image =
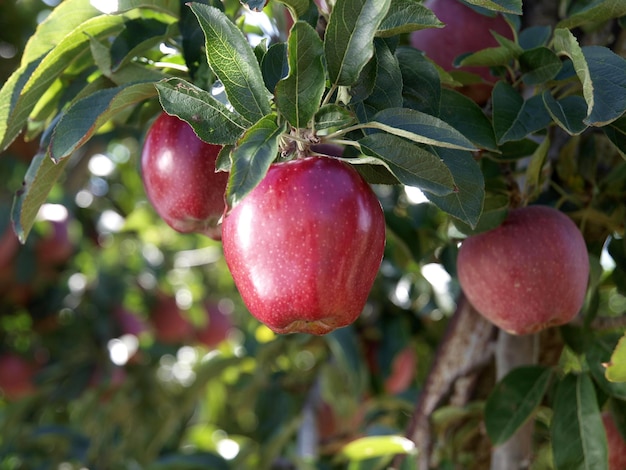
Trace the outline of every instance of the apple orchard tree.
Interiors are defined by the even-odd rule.
[[[624,469],[626,426],[626,139],[626,2],[622,0],[222,0],[65,0],[59,3],[1,2],[0,191],[0,468],[201,469]]]

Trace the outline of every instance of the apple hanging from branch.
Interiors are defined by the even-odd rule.
[[[571,219],[558,210],[545,206],[528,206],[511,210],[506,220],[495,229],[469,237],[462,244],[458,255],[457,268],[459,282],[468,299],[481,314],[500,328],[512,334],[522,335],[534,333],[546,328],[567,323],[575,317],[583,305],[589,276],[589,261],[585,242],[581,233]]]
[[[277,333],[307,333],[321,335],[352,323],[362,311],[382,260],[385,243],[385,222],[380,203],[370,187],[354,169],[338,159],[329,157],[305,157],[286,162],[274,163],[261,183],[225,216],[223,224],[223,245],[225,259],[241,295],[250,312]]]
[[[208,144],[199,139],[189,124],[176,117],[162,112],[147,131],[141,157],[142,176],[146,193],[156,211],[170,227],[182,233],[200,232],[217,241],[221,238],[221,229],[219,222],[224,210],[224,194],[228,179],[227,172],[216,172],[215,165],[216,159],[222,147],[218,145]]]

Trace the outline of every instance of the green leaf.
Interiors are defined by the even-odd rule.
[[[622,0],[592,0],[587,2],[582,2],[585,6],[577,11],[571,16],[560,21],[557,25],[558,28],[565,28],[572,29],[585,24],[599,24],[613,18],[618,18],[626,15],[626,3]]]
[[[523,194],[527,195],[528,199],[533,200],[542,190],[543,185],[542,172],[550,147],[550,140],[549,136],[542,139],[540,144],[531,157],[525,172],[524,185],[524,190]]]
[[[264,55],[261,61],[261,67],[266,88],[273,91],[279,81],[288,75],[289,71],[289,65],[287,53],[287,45],[284,43],[276,43],[269,47],[268,51]]]
[[[531,416],[542,401],[552,377],[552,370],[542,366],[525,366],[514,369],[498,382],[488,397],[485,407],[485,423],[487,432],[494,446],[501,445],[510,439],[513,435]]]
[[[471,99],[462,94],[450,89],[445,88],[441,90],[441,100],[439,116],[441,119],[448,123],[479,147],[497,152],[497,146],[492,124],[486,116],[481,108]]]
[[[458,131],[442,120],[433,116],[414,110],[403,108],[391,108],[378,112],[366,126],[408,139],[420,143],[455,149],[476,150],[475,146]]]
[[[69,65],[77,61],[86,53],[90,52],[90,37],[102,37],[114,34],[122,28],[124,19],[119,16],[99,16],[86,21],[70,33],[55,47],[49,52],[31,73],[28,80],[21,89],[17,89],[16,85],[21,84],[27,69],[20,69],[19,74],[14,82],[10,79],[0,92],[0,148],[3,148],[17,136],[24,126],[30,113],[53,82]]]
[[[538,47],[533,49],[525,51],[520,55],[519,60],[522,73],[522,78],[525,84],[530,85],[537,85],[548,81],[554,79],[562,67],[561,61],[555,53],[546,47]]]
[[[545,91],[542,96],[545,105],[552,118],[560,127],[571,135],[578,135],[587,129],[587,125],[583,122],[587,113],[587,106],[585,100],[581,96],[573,95],[562,98],[557,100],[551,95],[549,91]]]
[[[277,115],[271,114],[262,118],[244,134],[231,154],[231,168],[226,196],[228,205],[231,209],[242,200],[249,192],[253,190],[264,177],[278,153],[278,141],[280,136],[284,131],[284,127],[277,124]]]
[[[455,181],[456,189],[453,193],[441,197],[428,192],[423,193],[429,200],[442,210],[462,221],[472,228],[476,227],[482,213],[485,196],[484,178],[481,170],[471,153],[467,152],[444,148],[433,147],[431,151],[439,156],[444,162],[451,172]]]
[[[230,103],[234,109],[252,124],[271,112],[269,93],[265,87],[259,64],[250,45],[243,34],[229,19],[226,15],[217,8],[197,3],[188,4],[196,16],[205,35],[205,43],[207,59],[211,68],[224,87]]]
[[[363,437],[350,442],[342,448],[341,453],[350,460],[361,460],[379,457],[397,455],[404,455],[416,452],[414,443],[405,437],[394,435],[388,435],[386,436],[373,436]]]
[[[340,86],[350,86],[356,82],[361,70],[374,54],[373,39],[390,6],[392,0],[338,0],[332,9],[325,35],[324,46],[326,60],[331,83]]]
[[[310,4],[312,0],[278,0],[279,2],[284,4],[288,6],[296,15],[299,18],[307,14]]]
[[[574,35],[568,29],[556,29],[554,36],[554,46],[557,51],[568,56],[572,60],[574,68],[583,88],[583,95],[587,103],[588,110],[584,123],[593,126],[604,126],[617,119],[626,112],[626,94],[622,92],[626,87],[626,60],[622,58],[607,48],[599,46],[580,47]]]
[[[117,0],[114,2],[110,2],[107,0],[90,0],[92,4],[105,13],[119,13],[135,9],[148,9],[165,13],[174,18],[178,18],[180,15],[180,2],[177,0]]]
[[[626,115],[625,115],[603,128],[603,131],[618,150],[624,159],[626,159]]]
[[[325,69],[323,63],[323,44],[314,28],[302,21],[297,21],[290,31],[288,45],[289,75],[278,82],[275,93],[277,106],[280,112],[293,127],[302,128],[306,127],[319,108],[322,96],[325,89]]]
[[[31,230],[40,207],[46,200],[53,187],[62,173],[69,159],[67,159],[57,164],[53,162],[48,153],[41,151],[31,160],[30,165],[24,179],[22,187],[17,193],[14,201],[11,215],[15,231],[22,243],[24,244]]]
[[[412,0],[393,0],[385,17],[380,25],[376,35],[380,37],[389,37],[417,30],[433,27],[443,27],[443,25],[432,11],[423,5]]]
[[[104,124],[113,118],[124,109],[146,100],[156,95],[156,90],[152,82],[148,82],[112,88],[99,91],[79,100],[72,104],[61,118],[54,131],[50,147],[50,156],[56,163],[69,156],[87,141]]]
[[[438,115],[440,107],[440,99],[442,90],[440,78],[438,71],[431,61],[426,58],[423,53],[413,47],[397,47],[395,54],[398,60],[403,80],[402,93],[405,101],[404,106],[432,115]]]
[[[522,15],[522,0],[465,0],[470,4],[496,11],[514,14],[515,15]]]
[[[459,219],[454,219],[454,224],[457,229],[468,236],[488,231],[497,227],[505,220],[508,214],[510,201],[508,196],[500,194],[486,194],[485,197],[481,214],[475,226],[471,227]]]
[[[497,38],[507,45],[497,47],[489,47],[461,57],[461,61],[455,61],[455,64],[461,66],[482,66],[489,67],[506,66],[522,54],[522,50],[514,42],[500,36]]]
[[[621,337],[611,355],[609,362],[602,364],[606,368],[605,375],[606,379],[610,382],[619,382],[621,383],[626,382],[626,335]]]
[[[360,140],[361,149],[368,155],[379,158],[385,162],[388,168],[397,178],[403,184],[416,187],[440,196],[444,196],[451,193],[454,188],[454,181],[450,171],[439,157],[399,137],[387,134],[373,134]]]
[[[618,398],[622,400],[626,400],[626,383],[607,380],[605,364],[609,363],[612,355],[621,338],[621,334],[607,334],[596,338],[585,352],[585,359],[592,376],[599,387],[609,395]]]
[[[587,374],[576,375],[570,374],[565,376],[557,386],[553,402],[553,415],[551,427],[551,441],[555,470],[598,470],[607,469],[607,445],[604,429],[592,380]]]
[[[402,90],[403,86],[401,73],[397,59],[383,39],[377,38],[375,41],[375,54],[370,63],[362,72],[369,71],[364,78],[362,73],[359,81],[373,86],[362,102],[355,105],[359,119],[364,122],[368,121],[379,111],[389,108],[400,108],[403,104]],[[354,86],[351,91],[354,92]]]
[[[509,84],[505,82],[497,82],[492,93],[493,109],[493,124],[498,144],[520,140],[535,132],[545,128],[551,123],[551,118],[545,107],[541,95],[535,95],[526,100]]]
[[[221,145],[234,144],[249,125],[244,118],[231,110],[209,93],[182,79],[173,78],[156,83],[156,87],[162,107],[168,114],[175,115],[190,124],[199,138],[206,142]]]
[[[65,36],[84,23],[88,20],[102,14],[89,1],[83,0],[67,0],[62,2],[52,10],[42,23],[38,25],[36,33],[32,35],[25,46],[21,61],[22,66],[35,60],[48,52],[62,42]]]
[[[315,115],[315,128],[319,130],[331,128],[340,128],[347,127],[357,122],[356,116],[345,107],[333,104],[329,104],[321,107]]]

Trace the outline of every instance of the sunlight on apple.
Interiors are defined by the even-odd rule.
[[[119,4],[118,0],[91,0],[90,2],[93,7],[105,14],[109,14],[117,12],[119,8]]]

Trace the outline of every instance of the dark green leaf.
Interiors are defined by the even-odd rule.
[[[123,27],[123,17],[111,15],[107,16],[102,15],[88,20],[84,22],[70,33],[55,47],[49,52],[31,73],[28,80],[21,89],[14,88],[25,78],[23,74],[26,69],[21,69],[14,82],[11,78],[0,92],[0,149],[16,137],[26,123],[29,115],[48,88],[63,71],[68,66],[90,52],[90,37],[102,37],[114,34]],[[16,97],[19,92],[19,98]]]
[[[463,233],[469,236],[487,231],[498,227],[505,219],[508,214],[510,201],[507,196],[499,194],[486,194],[484,201],[483,208],[478,221],[473,228],[458,219],[454,221],[455,226]]]
[[[196,16],[205,35],[206,54],[209,65],[224,87],[230,103],[236,111],[246,118],[251,123],[256,122],[271,111],[268,91],[265,87],[259,64],[250,45],[240,30],[230,21],[228,17],[217,8],[197,3],[189,3],[190,7]]]
[[[313,3],[312,0],[277,0],[288,6],[296,15],[299,18],[307,14],[310,4]]]
[[[318,110],[325,87],[325,69],[323,63],[323,44],[318,34],[311,26],[304,22],[298,20],[292,28],[289,37],[288,47],[289,75],[276,84],[276,103],[280,112],[293,127],[300,128],[306,127]]]
[[[475,228],[481,216],[485,195],[484,180],[482,171],[470,152],[434,147],[430,149],[442,159],[451,172],[455,181],[456,189],[453,193],[442,197],[426,192],[424,193],[429,200],[442,210],[457,218],[471,227]]]
[[[554,46],[557,51],[566,55],[572,60],[574,68],[583,88],[583,93],[588,109],[584,123],[593,126],[602,126],[606,125],[622,116],[626,110],[626,94],[622,92],[626,87],[626,60],[605,47],[597,46],[580,47],[575,36],[567,29],[556,29],[554,37]]]
[[[285,128],[277,126],[277,115],[272,114],[264,117],[246,131],[231,154],[231,168],[226,198],[230,209],[240,202],[249,192],[253,190],[266,174],[269,167],[278,154],[278,139]]]
[[[527,366],[514,369],[498,382],[490,394],[485,406],[485,423],[487,432],[494,446],[504,444],[531,416],[543,399],[552,376],[552,370],[542,366]]]
[[[284,43],[276,43],[269,47],[268,51],[265,53],[261,62],[261,67],[265,85],[267,89],[273,91],[279,81],[288,75],[289,71],[289,64],[287,54],[287,45]]]
[[[432,115],[437,115],[439,112],[441,89],[441,84],[439,74],[436,68],[431,61],[426,58],[423,53],[412,47],[399,47],[395,53],[399,63],[402,75],[403,85],[402,91],[405,101],[404,106]]]
[[[554,79],[562,67],[561,61],[555,53],[546,47],[539,47],[534,49],[528,50],[521,54],[519,58],[521,69],[523,74],[522,79],[528,85],[537,85],[548,81]]]
[[[607,444],[603,425],[593,384],[591,378],[585,374],[577,375],[569,374],[564,377],[557,387],[553,402],[553,415],[551,427],[551,440],[555,470],[572,470],[607,469]]]
[[[163,108],[168,114],[175,115],[189,123],[200,138],[206,142],[222,145],[227,144],[234,144],[248,126],[244,118],[232,111],[208,92],[197,87],[179,78],[173,78],[155,84]]]
[[[371,58],[374,52],[373,39],[390,6],[391,0],[338,0],[332,10],[325,35],[325,55],[331,83],[340,86],[349,86],[355,83],[362,69]]]
[[[15,231],[22,243],[25,242],[31,230],[40,207],[46,200],[51,190],[62,173],[69,159],[66,159],[56,165],[46,152],[39,152],[31,161],[29,168],[25,176],[22,188],[17,193],[13,204],[12,213],[12,219]]]
[[[451,193],[454,188],[454,181],[450,171],[439,157],[399,137],[381,133],[368,136],[358,141],[365,154],[382,159],[387,165],[389,169],[398,179],[401,183],[410,186],[414,186],[440,196],[444,196]]]
[[[135,105],[156,95],[156,90],[153,83],[149,82],[113,88],[99,91],[75,102],[61,118],[54,131],[50,148],[51,159],[58,162],[69,156],[89,139],[100,127],[127,107]]]
[[[489,9],[491,10],[514,14],[517,15],[522,15],[522,0],[465,0],[470,4]]]
[[[553,120],[563,129],[571,135],[577,135],[583,132],[588,127],[583,121],[587,113],[587,106],[585,100],[580,96],[573,95],[557,100],[547,91],[542,94],[544,103]]]
[[[115,70],[136,58],[146,51],[153,47],[158,45],[166,40],[166,38],[175,36],[178,32],[178,27],[176,23],[165,23],[154,19],[146,18],[140,18],[126,21],[124,30],[115,38],[110,46],[110,52],[112,69]]]
[[[603,130],[607,136],[616,147],[619,151],[624,159],[626,159],[626,115],[625,115],[603,128]]]
[[[479,147],[494,151],[498,151],[492,124],[486,116],[483,111],[474,101],[462,94],[452,90],[445,88],[441,90],[440,118],[458,130],[471,141]]]
[[[373,110],[378,111],[388,108],[399,108],[403,106],[402,87],[402,77],[398,62],[396,58],[384,41],[380,39],[375,39],[375,46],[376,69],[373,92],[365,99],[365,104],[371,107]]]
[[[562,20],[558,23],[557,27],[570,29],[587,24],[595,25],[606,21],[613,18],[617,18],[626,15],[626,3],[622,0],[592,0],[584,3],[584,8],[577,10],[575,14]]]
[[[430,27],[442,27],[443,25],[431,11],[423,5],[412,0],[395,0],[391,2],[389,9],[376,34],[380,37],[388,37]]]
[[[546,45],[552,34],[552,29],[548,26],[539,26],[535,25],[526,28],[520,31],[518,41],[521,48],[525,50],[534,49]]]
[[[420,143],[455,149],[476,150],[473,144],[458,131],[442,120],[433,116],[414,110],[402,108],[390,108],[377,113],[367,126]]]
[[[505,82],[498,82],[494,88],[492,95],[493,107],[493,122],[496,138],[499,144],[509,141],[521,140],[534,132],[541,130],[547,127],[551,121],[551,117],[546,109],[541,96],[537,94],[526,100],[510,85]]]
[[[344,107],[338,105],[330,104],[321,107],[315,116],[315,128],[319,130],[331,128],[344,128],[357,122],[357,120],[353,113]]]

